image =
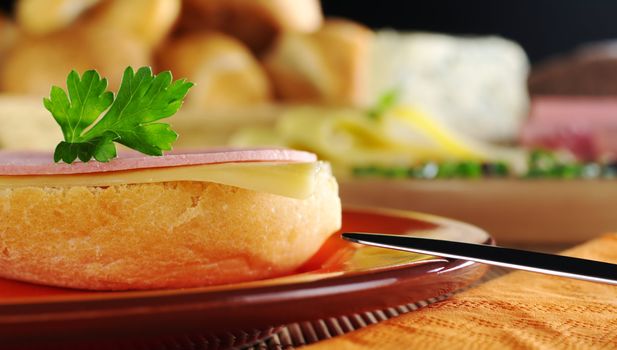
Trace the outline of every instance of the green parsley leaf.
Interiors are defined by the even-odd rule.
[[[54,153],[54,161],[71,163],[78,158],[84,162],[94,159],[101,162],[107,162],[117,156],[114,141],[146,154],[160,156],[165,151],[171,149],[178,136],[171,128],[169,124],[155,122],[161,119],[169,117],[176,113],[181,106],[186,95],[193,84],[183,79],[173,81],[172,74],[168,71],[154,75],[149,67],[142,67],[136,72],[129,66],[125,71],[117,97],[107,90],[107,80],[101,78],[95,70],[86,71],[81,77],[73,70],[67,78],[68,97],[65,91],[56,86],[52,87],[50,97],[44,99],[44,105],[51,113],[62,129],[65,140],[58,144]]]

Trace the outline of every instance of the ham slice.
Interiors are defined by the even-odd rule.
[[[594,160],[600,157],[617,155],[617,142],[606,142],[617,137],[617,98],[605,97],[543,96],[533,97],[530,117],[522,129],[520,139],[522,144],[529,147],[540,147],[554,149],[567,149],[583,160]]]
[[[144,155],[136,152],[128,152],[122,153],[116,158],[106,163],[92,161],[84,163],[77,161],[72,164],[54,163],[52,154],[45,152],[0,152],[0,175],[50,175],[95,173],[134,170],[139,169],[183,166],[240,162],[312,162],[318,160],[315,155],[308,152],[285,149],[212,149],[199,151],[172,152],[160,157]]]

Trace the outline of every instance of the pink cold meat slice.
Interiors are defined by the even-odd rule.
[[[92,161],[85,163],[79,161],[72,164],[54,163],[52,154],[47,152],[0,152],[0,175],[50,175],[95,173],[182,166],[229,163],[236,162],[312,162],[318,160],[315,155],[308,152],[285,149],[215,149],[195,151],[186,151],[170,152],[163,156],[149,156],[134,152],[123,152],[116,158],[106,163]]]
[[[617,98],[611,97],[542,96],[535,96],[532,101],[530,117],[522,129],[520,137],[521,144],[530,147],[538,147],[554,149],[567,149],[582,159],[593,160],[606,155],[617,155],[617,144],[614,140],[617,136]]]

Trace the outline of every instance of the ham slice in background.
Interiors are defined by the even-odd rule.
[[[532,99],[530,116],[521,131],[520,140],[522,145],[534,148],[565,149],[570,151],[583,160],[595,160],[601,158],[617,159],[617,97],[553,96],[537,96]]]

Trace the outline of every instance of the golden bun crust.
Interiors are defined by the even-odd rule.
[[[44,37],[25,37],[18,41],[7,53],[4,62],[0,67],[0,89],[5,92],[43,96],[49,95],[50,85],[65,86],[67,73],[74,69],[81,73],[89,69],[96,69],[104,77],[108,78],[111,89],[117,89],[121,81],[121,72],[128,66],[138,67],[151,64],[150,52],[147,48],[121,32],[113,29],[108,30],[76,25],[64,30],[59,31]],[[84,43],[88,43],[88,48],[84,50]]]
[[[269,80],[265,72],[251,53],[240,41],[224,34],[211,32],[203,32],[184,36],[173,40],[159,52],[159,68],[171,70],[178,77],[185,77],[196,84],[187,99],[185,107],[190,108],[204,109],[234,107],[261,104],[268,102],[271,98],[271,89]]]
[[[270,45],[277,35],[284,31],[305,32],[311,32],[316,30],[321,26],[323,19],[320,2],[315,0],[184,0],[182,13],[178,30],[182,32],[189,32],[206,29],[224,32],[237,38],[243,42],[255,52],[259,54]]]
[[[2,66],[6,57],[7,53],[19,38],[18,31],[14,24],[12,20],[0,13],[0,66]],[[2,146],[2,142],[0,140],[0,146]]]
[[[85,12],[90,8],[98,4],[102,0],[20,0],[16,2],[15,16],[20,29],[29,35],[39,36],[46,35],[58,30],[65,28],[74,22]]]
[[[101,30],[111,28],[130,37],[149,48],[156,48],[169,34],[179,17],[182,4],[182,0],[106,0],[101,3],[101,5],[93,9],[93,11],[85,20],[88,24]]]
[[[117,89],[120,84],[122,71],[128,66],[138,67],[152,64],[153,51],[169,34],[180,13],[181,0],[29,0],[18,3],[18,24],[24,33],[7,52],[0,67],[0,90],[11,93],[44,96],[48,94],[51,85],[65,86],[66,74],[74,69],[80,72],[90,69],[97,69],[102,76],[107,78],[111,89]]]
[[[326,21],[318,31],[310,34],[294,32],[284,32],[263,58],[263,63],[273,83],[277,96],[286,101],[323,103],[343,105],[354,105],[363,101],[367,83],[368,61],[368,54],[373,35],[371,30],[363,26],[350,21],[335,19]]]
[[[18,37],[17,29],[15,27],[14,23],[8,18],[4,15],[0,13],[0,57],[2,57],[7,49],[9,49],[14,43]]]
[[[70,29],[79,30],[79,26],[83,24],[104,30],[113,29],[133,38],[148,47],[155,47],[166,37],[180,14],[181,0],[25,0],[21,0],[16,3],[16,19],[20,29],[30,36],[44,36],[68,28],[80,21],[78,26]]]
[[[66,287],[101,290],[147,289],[191,287],[229,283],[268,278],[292,273],[316,252],[328,236],[340,227],[341,210],[336,181],[330,174],[319,173],[315,193],[307,199],[300,200],[213,183],[195,182],[175,182],[102,187],[38,188],[32,187],[0,189],[0,277]]]

